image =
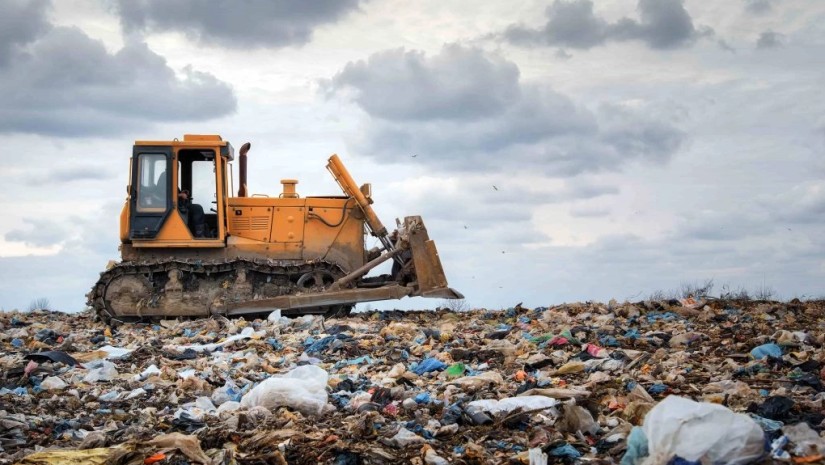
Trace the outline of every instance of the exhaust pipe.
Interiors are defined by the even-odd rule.
[[[238,197],[247,197],[247,153],[251,147],[251,143],[247,142],[241,146],[239,153],[239,186]]]

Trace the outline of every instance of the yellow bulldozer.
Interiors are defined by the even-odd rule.
[[[132,321],[137,319],[259,314],[280,308],[284,316],[315,314],[340,317],[349,313],[355,303],[419,296],[448,299],[464,298],[448,286],[438,253],[420,216],[408,216],[390,233],[375,214],[370,183],[358,186],[336,154],[329,158],[327,168],[343,191],[343,195],[300,197],[296,190],[297,180],[282,179],[282,192],[275,197],[248,193],[247,172],[248,142],[238,150],[238,194],[233,197],[232,163],[235,157],[233,146],[218,135],[185,135],[181,141],[136,141],[131,155],[128,195],[120,217],[121,262],[110,265],[88,295],[88,303],[102,320]],[[391,273],[374,276],[366,275],[386,260],[393,260]],[[367,232],[378,239],[380,246],[367,249]]]

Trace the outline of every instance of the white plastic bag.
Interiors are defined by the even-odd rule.
[[[95,350],[102,351],[108,354],[104,357],[108,360],[117,359],[122,359],[129,355],[133,350],[124,348],[114,347],[110,345],[106,345]]]
[[[203,421],[205,417],[217,415],[217,409],[208,397],[200,396],[195,401],[184,404],[179,407],[174,414],[174,418],[178,419],[182,418],[199,422]]]
[[[235,401],[228,401],[223,403],[217,408],[216,413],[219,416],[225,412],[233,412],[240,409],[240,403]]]
[[[328,380],[328,374],[324,369],[312,365],[298,366],[285,375],[278,377],[270,377],[259,384],[241,398],[241,408],[249,408],[257,406],[265,407],[271,411],[281,406],[287,406],[308,415],[320,415],[327,402],[327,395],[326,388]]]
[[[646,416],[642,428],[648,439],[649,455],[641,464],[646,465],[666,465],[675,455],[691,462],[724,463],[731,465],[743,465],[761,457],[764,452],[764,433],[758,424],[748,416],[735,413],[721,405],[709,403],[699,403],[677,396],[669,396],[654,407]]]
[[[426,442],[424,438],[402,427],[399,430],[396,435],[392,437],[390,441],[396,446],[402,448],[406,447],[410,445],[418,444],[422,444]]]
[[[211,395],[211,399],[215,406],[219,406],[226,402],[233,401],[238,401],[240,398],[240,390],[236,384],[231,379],[227,379],[223,387],[215,389]]]
[[[532,448],[528,450],[529,465],[547,465],[548,459],[548,455],[545,453],[543,453],[541,448]]]
[[[48,391],[51,390],[60,390],[64,389],[68,385],[64,381],[57,377],[53,376],[49,376],[44,379],[40,384],[41,388]]]
[[[574,434],[579,431],[595,435],[601,430],[598,424],[593,418],[590,412],[586,409],[577,405],[566,405],[564,409],[564,415],[561,422],[557,426],[560,430]]]
[[[478,375],[462,377],[449,382],[452,384],[457,385],[466,390],[475,391],[487,386],[492,385],[500,386],[504,384],[504,379],[499,373],[492,371],[484,372]]]
[[[86,366],[91,368],[87,375],[83,379],[84,382],[89,383],[95,383],[99,381],[112,381],[118,374],[115,366],[113,363],[106,361],[98,361],[100,362],[87,363]]]
[[[782,431],[794,445],[794,454],[803,457],[820,455],[825,452],[825,441],[806,423],[803,422],[795,425],[788,425],[783,427]]]
[[[490,399],[472,401],[467,404],[467,410],[484,411],[496,416],[505,413],[510,413],[520,408],[524,411],[555,407],[559,401],[543,396],[521,396],[517,397],[505,398],[500,400]]]
[[[250,326],[242,329],[241,333],[228,337],[222,341],[217,343],[203,344],[177,345],[167,346],[163,348],[182,353],[188,349],[192,350],[199,353],[210,353],[220,348],[241,340],[252,338],[255,333],[254,329]],[[262,337],[265,333],[261,332]]]
[[[134,375],[132,379],[137,382],[144,381],[153,375],[157,375],[161,374],[161,371],[154,363],[144,370],[139,374]]]

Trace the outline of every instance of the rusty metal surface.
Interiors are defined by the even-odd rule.
[[[327,168],[344,193],[349,197],[355,199],[358,205],[365,214],[367,223],[373,234],[377,237],[387,236],[387,230],[375,213],[371,206],[371,201],[367,199],[337,155],[333,154],[328,160]]]
[[[248,195],[247,182],[247,153],[251,147],[251,143],[246,141],[241,147],[239,153],[239,186],[238,197],[245,197]]]
[[[397,249],[390,252],[386,252],[373,260],[353,271],[344,277],[335,282],[332,289],[338,289],[363,276],[375,267],[403,251],[401,249]]]
[[[298,261],[240,260],[205,262],[198,260],[185,260],[164,259],[157,261],[119,263],[104,272],[88,296],[88,304],[93,307],[103,321],[123,317],[150,317],[205,316],[223,313],[229,304],[247,302],[259,296],[265,299],[299,293],[321,292],[324,286],[345,275],[344,271],[334,264],[321,261],[313,262]],[[321,276],[323,282],[304,278]]]
[[[435,291],[445,289],[448,284],[434,241],[430,240],[425,226],[420,216],[405,217],[405,225],[412,254],[418,285],[417,295],[426,296],[435,296]],[[462,298],[460,297],[444,297],[448,298]]]
[[[432,298],[455,299],[464,299],[464,295],[452,288],[448,287],[444,287],[427,291],[420,294],[421,297]]]
[[[317,293],[281,296],[272,298],[237,303],[228,305],[225,312],[228,315],[237,315],[249,313],[257,313],[268,310],[280,309],[285,310],[299,308],[331,306],[345,304],[350,304],[391,299],[399,299],[410,295],[414,292],[412,288],[396,285],[392,285],[384,287],[367,289],[350,289],[338,291],[330,291]]]

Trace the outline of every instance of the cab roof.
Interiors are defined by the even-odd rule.
[[[221,155],[231,161],[234,159],[234,149],[229,141],[224,141],[220,135],[212,135],[184,134],[183,140],[175,139],[171,141],[147,140],[136,140],[134,146],[170,146],[175,148],[184,147],[191,147],[195,148],[206,147],[221,147]]]

